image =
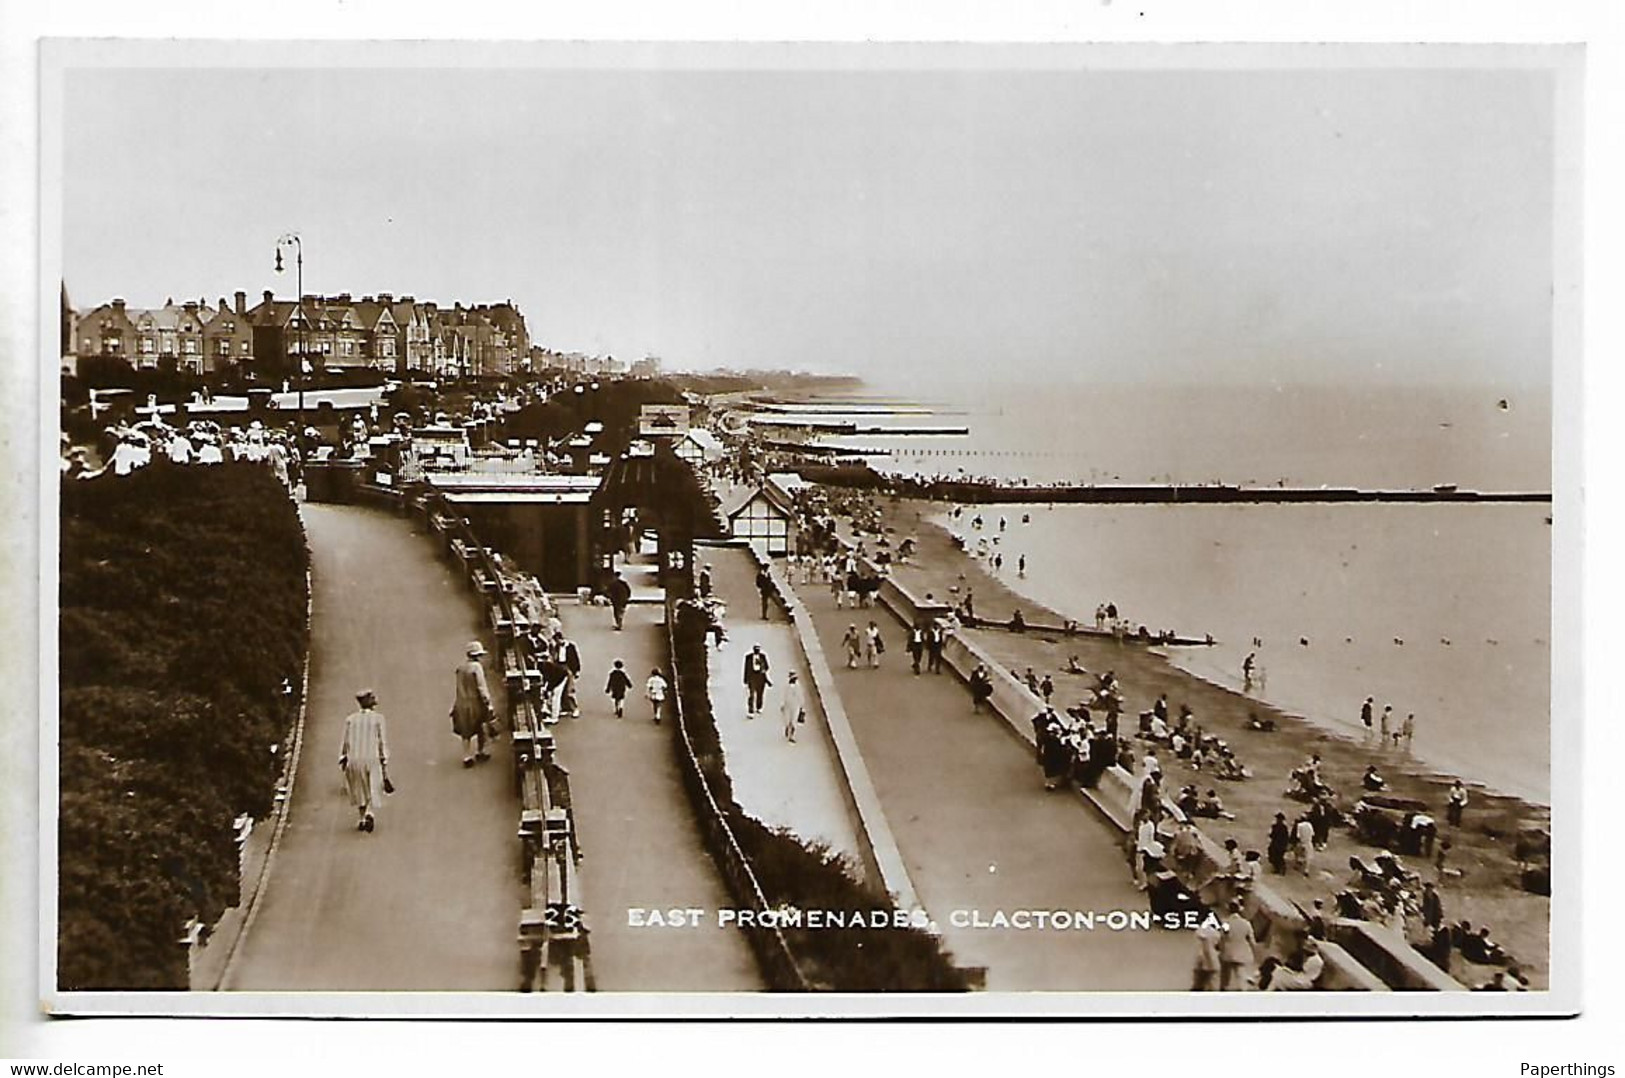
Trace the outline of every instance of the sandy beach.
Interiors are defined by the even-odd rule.
[[[1424,801],[1451,845],[1441,892],[1447,924],[1466,919],[1476,928],[1487,925],[1535,989],[1545,987],[1548,975],[1550,898],[1522,890],[1515,846],[1520,829],[1549,826],[1549,808],[1489,791],[1464,774],[1471,800],[1460,829],[1446,825],[1445,795],[1454,777],[1435,771],[1396,748],[1380,749],[1287,714],[1264,702],[1188,673],[1151,648],[1092,636],[982,628],[965,631],[1009,669],[1053,676],[1058,708],[1078,703],[1094,679],[1065,673],[1070,656],[1093,674],[1114,671],[1125,689],[1123,733],[1132,734],[1137,713],[1150,709],[1160,693],[1166,693],[1171,714],[1188,705],[1205,731],[1225,739],[1252,778],[1226,783],[1159,752],[1171,795],[1188,783],[1217,790],[1235,820],[1202,820],[1202,828],[1219,843],[1234,836],[1243,848],[1264,851],[1274,813],[1285,812],[1290,821],[1305,805],[1285,796],[1291,771],[1317,752],[1322,758],[1322,778],[1338,791],[1338,803],[1347,811],[1359,797],[1365,767],[1374,763],[1388,782],[1385,794]],[[911,565],[893,565],[897,580],[918,594],[954,602],[966,587],[974,591],[976,615],[984,621],[1003,622],[1019,607],[1028,624],[1062,625],[1064,617],[1016,594],[955,545],[948,532],[931,521],[945,508],[935,503],[880,500],[883,524],[895,537],[914,534],[919,548]],[[1372,858],[1376,852],[1350,829],[1336,828],[1326,849],[1316,854],[1310,875],[1267,875],[1272,888],[1307,907],[1318,898],[1331,910],[1333,894],[1351,882],[1350,856]],[[1488,981],[1498,967],[1471,964],[1456,954],[1449,972],[1470,989]],[[1434,867],[1418,857],[1401,857],[1407,868],[1433,880]],[[1273,733],[1247,729],[1251,717],[1274,720]],[[1409,928],[1413,943],[1423,938],[1418,923]]]

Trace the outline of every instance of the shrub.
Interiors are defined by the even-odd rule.
[[[236,464],[205,468],[147,468],[130,476],[63,485],[59,601],[60,759],[58,980],[63,990],[185,989],[187,956],[177,942],[189,918],[210,924],[239,899],[234,822],[237,815],[265,816],[272,806],[306,650],[306,547],[295,507],[265,468]]]

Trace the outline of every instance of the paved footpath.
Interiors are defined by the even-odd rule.
[[[379,509],[308,504],[300,506],[312,555],[313,615],[308,715],[290,816],[264,893],[223,987],[244,991],[511,990],[518,988],[517,922],[523,896],[518,874],[517,811],[507,739],[498,743],[493,761],[465,771],[447,715],[454,694],[453,672],[470,640],[482,637],[481,612],[465,582],[410,523]],[[354,708],[357,689],[374,687],[388,724],[391,777],[398,789],[379,810],[374,834],[358,833],[337,765],[344,719]],[[491,678],[494,693],[501,693],[501,677]]]
[[[678,771],[671,723],[653,724],[643,685],[654,667],[669,672],[662,605],[635,602],[627,612],[624,631],[615,632],[608,607],[586,607],[561,599],[561,618],[582,655],[583,673],[577,688],[583,716],[554,725],[561,761],[568,767],[583,856],[581,868],[596,987],[609,992],[746,992],[764,989],[747,941],[737,929],[717,927],[716,910],[733,905],[702,840]],[[700,928],[631,927],[628,912],[632,909],[698,908],[707,912]],[[634,684],[623,718],[617,719],[604,689],[612,661],[621,658]]]
[[[796,585],[833,666],[836,683],[871,777],[916,888],[960,964],[987,966],[989,990],[1118,991],[1188,989],[1195,950],[1190,933],[1165,930],[956,929],[948,922],[951,911],[980,911],[988,919],[999,910],[1144,911],[1145,897],[1133,888],[1119,838],[1073,797],[1045,791],[1030,748],[1018,742],[996,717],[972,714],[968,691],[951,673],[912,675],[903,625],[883,607],[838,610],[826,584]],[[846,670],[841,640],[848,624],[865,625],[873,617],[887,646],[880,669]]]
[[[781,827],[810,842],[820,842],[860,863],[856,836],[821,708],[791,623],[778,602],[770,603],[768,619],[760,619],[759,593],[755,585],[757,564],[746,550],[735,548],[697,548],[696,557],[713,567],[713,593],[726,604],[726,646],[709,653],[709,686],[713,709],[729,767],[735,798],[745,810],[770,827]],[[758,643],[769,660],[772,684],[765,695],[764,714],[754,719],[746,718],[747,696],[742,676],[744,656]],[[783,738],[780,701],[788,670],[797,670],[807,704],[808,716],[793,745]]]

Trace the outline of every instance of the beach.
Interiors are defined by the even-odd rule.
[[[1167,649],[1169,660],[1205,680],[1240,690],[1247,656],[1254,658],[1254,695],[1335,732],[1362,734],[1358,709],[1367,695],[1393,708],[1395,722],[1415,714],[1414,755],[1439,769],[1470,776],[1500,791],[1544,804],[1550,799],[1550,579],[1550,530],[1544,505],[1148,505],[1092,506],[1007,504],[967,508],[957,523],[941,508],[931,519],[968,535],[998,535],[998,519],[1009,522],[998,547],[1005,557],[1000,579],[1028,601],[1090,626],[1098,603],[1112,602],[1131,623],[1216,640],[1212,647]],[[979,513],[987,526],[976,534],[965,523]],[[1016,559],[1025,556],[1027,576],[1017,576]]]
[[[1320,753],[1323,779],[1336,789],[1345,808],[1358,798],[1362,773],[1374,762],[1387,780],[1387,794],[1424,801],[1452,844],[1441,889],[1447,923],[1463,920],[1488,928],[1536,988],[1546,985],[1549,953],[1550,898],[1521,890],[1514,846],[1521,829],[1549,826],[1549,810],[1542,805],[1488,789],[1466,774],[1471,801],[1460,829],[1445,825],[1445,795],[1453,776],[1400,750],[1371,746],[1328,725],[1318,725],[1229,687],[1199,678],[1149,647],[1081,634],[979,628],[963,630],[1007,668],[1055,678],[1057,706],[1072,706],[1094,679],[1064,673],[1071,656],[1094,675],[1113,670],[1125,689],[1124,733],[1132,732],[1136,716],[1166,692],[1171,712],[1188,705],[1205,730],[1225,739],[1253,776],[1246,781],[1219,782],[1162,753],[1166,790],[1174,794],[1187,783],[1218,790],[1235,819],[1203,821],[1203,829],[1218,842],[1234,836],[1243,849],[1265,850],[1270,823],[1277,811],[1293,818],[1305,805],[1285,797],[1290,771]],[[970,588],[979,620],[1002,622],[1018,607],[1029,624],[1060,626],[1068,618],[1016,592],[957,547],[949,533],[935,521],[945,508],[939,504],[881,499],[884,526],[895,538],[913,534],[919,546],[911,564],[893,566],[898,581],[916,593],[952,602]],[[1350,882],[1349,856],[1373,857],[1375,849],[1358,841],[1351,830],[1336,828],[1326,849],[1318,853],[1310,875],[1267,876],[1272,888],[1307,907],[1318,898],[1332,908],[1331,896]],[[1458,954],[1450,972],[1470,988],[1489,979],[1495,967],[1469,965]],[[1408,867],[1431,880],[1434,871],[1421,858],[1400,858]],[[1270,734],[1247,729],[1252,717],[1275,721]]]

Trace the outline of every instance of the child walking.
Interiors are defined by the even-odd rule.
[[[604,691],[612,698],[616,718],[624,717],[624,701],[627,694],[632,689],[632,683],[624,668],[623,660],[615,659]]]
[[[662,707],[668,691],[668,682],[657,667],[652,670],[646,685],[646,694],[651,704],[653,721],[657,724],[661,722]]]

